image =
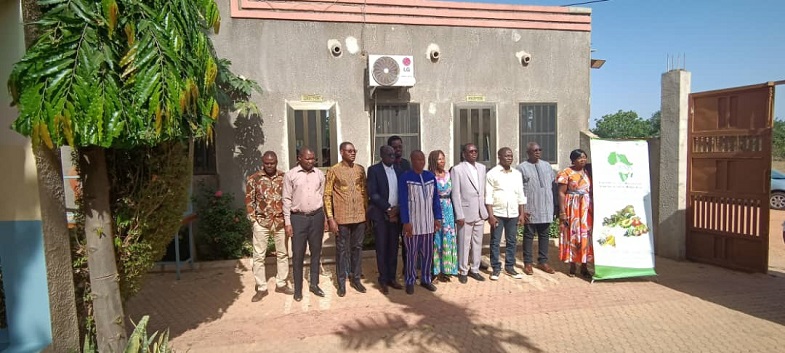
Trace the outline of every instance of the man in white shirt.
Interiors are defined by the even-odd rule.
[[[521,173],[511,166],[513,159],[513,151],[506,146],[498,150],[499,164],[490,170],[486,177],[486,185],[485,202],[489,216],[489,223],[492,229],[491,244],[491,263],[492,271],[491,280],[498,280],[501,271],[500,252],[500,244],[502,233],[505,232],[506,244],[505,272],[516,280],[524,277],[514,269],[515,262],[517,227],[524,225],[524,205],[526,204]]]

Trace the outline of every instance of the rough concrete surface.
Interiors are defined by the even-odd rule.
[[[365,259],[365,283],[369,292],[361,295],[349,287],[345,298],[337,298],[331,278],[322,276],[320,286],[327,293],[326,298],[317,298],[306,291],[304,301],[297,303],[289,296],[272,292],[259,303],[250,303],[254,287],[251,272],[240,263],[239,267],[216,267],[184,272],[180,282],[170,273],[150,274],[140,294],[129,302],[127,313],[136,320],[143,314],[151,314],[151,331],[169,328],[175,350],[181,352],[332,352],[340,351],[453,352],[781,352],[785,343],[785,245],[781,234],[785,212],[772,211],[769,274],[749,274],[696,263],[657,258],[657,277],[591,283],[579,278],[568,278],[565,265],[550,260],[558,272],[551,276],[535,269],[535,274],[518,281],[504,275],[497,281],[477,282],[471,279],[464,286],[454,279],[449,283],[437,283],[438,291],[431,293],[418,286],[412,296],[393,290],[385,297],[375,285],[376,270],[373,259]],[[275,272],[273,264],[267,271],[272,281]],[[555,248],[551,247],[551,256],[557,256]]]

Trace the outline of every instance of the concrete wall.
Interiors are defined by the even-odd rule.
[[[0,140],[0,159],[4,165],[3,181],[0,185],[0,195],[4,195],[0,203],[0,263],[2,267],[8,324],[8,328],[0,334],[0,351],[37,352],[50,344],[52,340],[42,228],[35,160],[28,140],[7,128],[17,116],[16,109],[11,107],[7,87],[4,83],[0,89]],[[0,78],[5,82],[10,74],[12,65],[22,57],[24,49],[21,9],[18,1],[0,1],[0,43],[4,43],[0,55]]]
[[[262,121],[239,123],[233,116],[221,121],[217,129],[217,162],[222,188],[240,195],[245,174],[256,167],[247,163],[256,160],[247,156],[257,150],[272,150],[278,152],[281,169],[288,169],[287,102],[298,102],[304,94],[319,94],[327,104],[335,104],[338,116],[336,148],[341,141],[351,141],[359,151],[358,163],[368,166],[372,161],[370,112],[373,106],[366,98],[366,54],[390,54],[413,55],[417,84],[402,94],[392,93],[381,99],[420,104],[420,144],[424,151],[443,149],[452,165],[454,145],[463,143],[453,138],[453,105],[464,103],[467,95],[484,95],[487,103],[496,106],[496,147],[509,146],[519,155],[519,134],[518,115],[520,103],[557,103],[559,168],[569,165],[568,153],[579,145],[579,131],[588,129],[589,109],[589,76],[590,32],[565,31],[363,24],[237,19],[229,19],[229,1],[221,1],[220,5],[223,18],[221,32],[213,38],[218,55],[233,61],[233,71],[259,82],[265,93],[253,98],[263,112]],[[337,40],[343,47],[343,55],[335,58],[328,50],[329,40]],[[438,62],[428,60],[428,47],[437,44],[442,55]],[[515,54],[524,50],[533,56],[529,66],[521,66]],[[248,133],[248,124],[262,127],[255,133]]]

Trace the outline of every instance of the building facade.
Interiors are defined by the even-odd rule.
[[[219,176],[223,188],[240,194],[244,177],[261,166],[261,153],[267,149],[277,152],[282,170],[294,166],[296,150],[304,144],[317,150],[318,166],[326,167],[339,161],[338,144],[350,140],[358,150],[357,162],[367,166],[378,160],[378,148],[391,135],[403,136],[406,154],[413,149],[445,151],[449,166],[458,163],[460,146],[471,141],[479,147],[481,162],[496,164],[495,151],[507,145],[520,159],[526,159],[525,144],[537,140],[544,148],[543,158],[560,167],[569,165],[569,152],[580,145],[580,130],[587,130],[590,113],[590,70],[591,12],[582,8],[461,3],[434,1],[364,0],[319,1],[315,0],[283,1],[232,0],[220,2],[223,21],[220,33],[213,38],[218,55],[232,61],[232,71],[259,82],[264,92],[253,97],[263,113],[260,117],[230,117],[218,120],[214,170]],[[399,76],[413,72],[413,81],[401,87],[376,87],[373,81],[386,79],[373,73],[377,55],[408,57],[398,58]]]

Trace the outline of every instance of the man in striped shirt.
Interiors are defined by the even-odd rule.
[[[425,170],[425,156],[422,151],[416,150],[410,154],[412,169],[401,175],[398,181],[398,185],[400,216],[403,226],[404,240],[407,250],[405,281],[407,294],[413,294],[416,271],[415,261],[419,258],[421,273],[420,285],[432,292],[437,289],[431,282],[433,255],[433,236],[435,231],[441,228],[441,222],[442,216],[439,195],[436,189],[436,182],[434,174],[429,171]]]

